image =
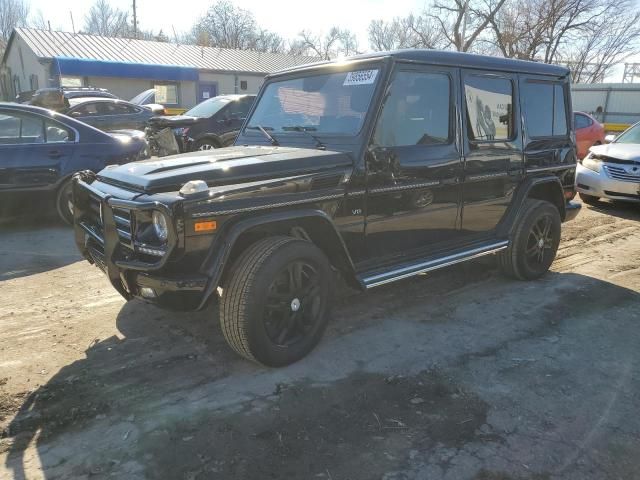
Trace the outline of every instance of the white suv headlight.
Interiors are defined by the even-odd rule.
[[[167,241],[168,235],[168,227],[166,217],[162,213],[158,211],[154,211],[152,215],[152,221],[155,233],[158,239],[163,242]]]

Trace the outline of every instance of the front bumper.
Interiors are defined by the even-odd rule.
[[[634,202],[640,202],[640,174],[636,180],[630,175],[629,179],[623,180],[612,178],[605,166],[609,167],[609,163],[603,162],[598,173],[579,164],[576,169],[576,190],[580,193],[600,198],[605,198],[615,200]],[[611,165],[611,167],[620,168],[619,165]]]
[[[149,250],[149,246],[136,241],[135,234],[136,212],[149,209],[164,210],[167,217],[171,218],[170,212],[162,205],[156,202],[142,203],[113,198],[96,189],[78,175],[74,177],[73,195],[74,199],[74,232],[76,245],[86,260],[97,266],[104,272],[115,289],[127,300],[138,297],[166,308],[185,310],[195,310],[202,302],[202,297],[207,285],[208,277],[204,275],[181,275],[177,277],[160,273],[166,265],[169,257],[178,245],[177,231],[171,226],[163,255],[159,257],[150,256],[144,252]]]

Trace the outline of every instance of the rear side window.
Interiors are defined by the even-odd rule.
[[[9,113],[7,114],[0,113],[0,144],[25,144],[44,143],[44,132],[42,119],[37,117],[33,117],[29,115]]]
[[[575,127],[576,129],[580,129],[589,127],[592,123],[591,119],[588,117],[584,115],[579,114],[575,114],[574,117],[574,121]]]
[[[396,75],[391,86],[391,93],[384,105],[383,110],[377,124],[373,140],[376,145],[386,147],[397,147],[401,146],[446,144],[450,142],[450,80],[448,75],[439,73],[429,73],[401,71]]]
[[[470,140],[479,142],[486,141],[501,141],[513,139],[513,86],[510,80],[503,78],[491,76],[470,75],[465,78],[465,89],[466,113],[468,124],[468,135]]]
[[[545,82],[526,81],[522,90],[522,94],[524,101],[525,119],[528,133],[530,137],[539,137],[562,136],[567,135],[567,123],[564,92],[564,87],[560,84]]]

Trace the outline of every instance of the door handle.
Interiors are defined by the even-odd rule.
[[[64,155],[63,154],[63,153],[57,150],[52,150],[48,152],[48,156],[51,158],[59,158]]]

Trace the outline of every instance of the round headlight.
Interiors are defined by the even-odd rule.
[[[158,211],[154,211],[152,215],[152,221],[155,233],[159,240],[163,242],[167,241],[168,233],[168,229],[166,217]]]

